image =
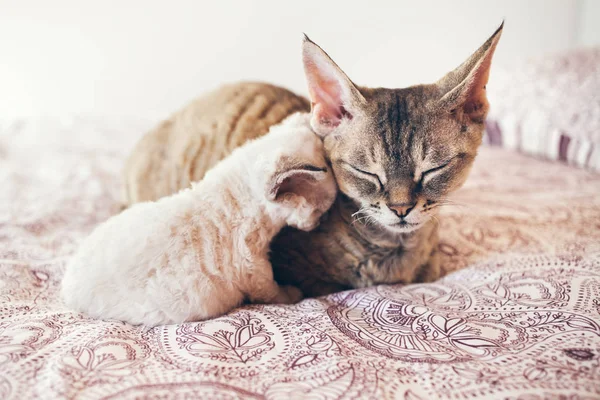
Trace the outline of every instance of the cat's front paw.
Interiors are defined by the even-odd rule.
[[[276,303],[283,304],[293,304],[297,303],[303,299],[303,295],[300,289],[296,287],[288,285],[280,286],[280,291],[275,301]]]
[[[285,286],[285,287],[291,302],[292,303],[297,303],[301,301],[304,297],[302,291],[298,288],[294,286],[289,285]]]

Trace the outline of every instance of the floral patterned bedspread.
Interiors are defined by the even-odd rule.
[[[290,306],[246,306],[216,320],[146,329],[114,321],[93,320],[64,308],[57,296],[64,264],[92,227],[118,211],[119,174],[126,154],[148,125],[116,120],[111,123],[90,119],[54,120],[39,119],[0,123],[0,399],[57,398],[213,398],[424,399],[447,398],[600,398],[600,175],[556,163],[545,162],[500,149],[483,148],[470,178],[441,218],[443,266],[449,274],[437,283],[400,286],[384,286],[340,293]]]

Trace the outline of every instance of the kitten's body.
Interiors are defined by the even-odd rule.
[[[301,296],[295,288],[277,286],[268,258],[269,242],[287,223],[305,229],[312,229],[334,200],[336,191],[333,175],[327,171],[321,142],[311,131],[306,116],[293,116],[266,136],[242,147],[220,163],[191,188],[157,201],[137,204],[99,226],[82,245],[67,268],[63,283],[62,295],[68,305],[97,318],[118,319],[135,324],[155,325],[205,319],[224,314],[248,299],[253,302],[296,302]]]
[[[501,33],[501,28],[463,64],[436,83],[400,89],[374,89],[357,87],[321,49],[307,39],[303,47],[303,60],[309,86],[311,109],[311,127],[322,137],[340,189],[336,202],[318,229],[307,234],[286,227],[273,241],[271,258],[276,278],[280,283],[298,285],[306,295],[322,295],[346,288],[368,286],[373,284],[435,280],[440,273],[437,245],[437,225],[432,217],[448,195],[464,182],[481,142],[483,123],[488,108],[485,90],[492,56]],[[298,109],[308,111],[308,102],[284,89],[265,84],[239,83],[216,91],[191,104],[143,140],[149,143],[157,143],[155,152],[168,152],[167,156],[159,160],[142,144],[135,149],[126,168],[127,203],[163,196],[153,185],[164,187],[167,178],[172,192],[186,186],[188,180],[200,179],[218,157],[222,157],[232,148],[226,139],[229,131],[221,127],[232,126],[234,132],[245,131],[248,138],[262,135],[267,128],[261,117],[268,119],[274,110]],[[189,153],[168,143],[180,140],[194,142],[207,135],[212,138],[206,148]],[[220,104],[229,103],[233,111],[226,114],[207,112],[206,104]],[[263,92],[276,101],[262,101]],[[187,170],[177,166],[185,164],[195,166]],[[223,141],[215,148],[211,147],[216,139]],[[232,124],[231,115],[239,116]],[[244,136],[235,136],[238,143]]]

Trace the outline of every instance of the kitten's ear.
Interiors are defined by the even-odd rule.
[[[360,106],[366,101],[357,88],[347,76],[328,55],[327,53],[305,35],[302,47],[303,63],[312,106],[311,117],[311,125],[314,131],[321,137],[327,136],[346,118],[351,119]]]
[[[314,193],[318,186],[327,176],[327,168],[310,165],[300,165],[296,163],[290,163],[284,162],[268,180],[266,191],[266,196],[268,200],[275,201],[284,201],[297,196],[307,198]]]
[[[483,123],[489,107],[486,94],[486,85],[488,80],[492,59],[503,29],[504,21],[496,31],[483,45],[455,70],[449,73],[436,83],[439,88],[442,95],[441,102],[442,106],[452,112],[464,123],[468,123],[472,122],[479,123]]]

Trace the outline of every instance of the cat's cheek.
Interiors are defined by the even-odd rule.
[[[354,200],[367,205],[377,200],[378,187],[372,182],[354,177],[352,174],[342,170],[341,172],[336,173],[337,181],[340,192]]]
[[[354,201],[358,206],[365,207],[370,206],[373,200],[361,190],[351,185],[349,185],[343,188],[340,185],[340,192],[346,196]]]
[[[420,224],[421,226],[425,224],[431,220],[436,218],[436,216],[439,212],[439,207],[424,207],[423,209],[416,213],[415,212],[415,216],[414,223]]]
[[[348,173],[344,171],[340,171],[336,172],[337,182],[339,191],[350,198],[355,200],[359,197],[360,191],[353,182],[345,177]]]
[[[351,186],[343,184],[338,183],[339,191],[346,196],[354,200],[357,200],[359,196],[357,195],[357,191],[352,188]]]

